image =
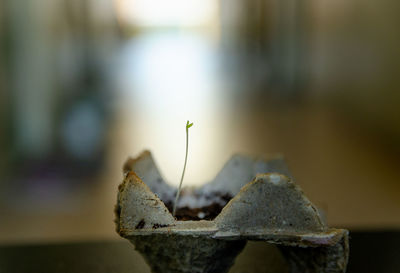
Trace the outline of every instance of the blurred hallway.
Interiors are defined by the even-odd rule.
[[[110,239],[119,239],[114,231],[113,212],[117,188],[122,178],[122,165],[127,156],[135,156],[144,149],[150,149],[165,177],[172,184],[177,185],[184,158],[184,125],[187,119],[194,122],[191,138],[186,185],[197,185],[211,180],[231,155],[237,152],[256,154],[282,153],[298,183],[310,199],[325,212],[329,225],[353,229],[400,229],[400,186],[398,173],[400,142],[399,80],[398,76],[400,37],[395,28],[399,20],[390,0],[371,5],[361,2],[307,2],[295,4],[290,1],[227,1],[175,0],[161,12],[154,8],[158,1],[126,0],[74,1],[61,0],[49,1],[3,0],[0,4],[0,150],[0,243],[10,243]]]

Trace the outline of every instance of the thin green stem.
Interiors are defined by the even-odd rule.
[[[188,132],[189,128],[193,125],[193,123],[189,124],[189,121],[187,121],[186,128],[186,149],[184,165],[182,175],[180,181],[180,182],[176,196],[173,209],[173,215],[175,218],[176,209],[178,200],[180,195],[182,184],[183,181],[186,168],[188,153],[188,142],[189,144]]]

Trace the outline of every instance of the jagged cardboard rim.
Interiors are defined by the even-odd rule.
[[[250,182],[245,184],[236,196],[232,198],[215,219],[210,221],[176,221],[163,202],[134,171],[138,166],[155,175],[161,177],[160,173],[154,162],[149,151],[145,151],[138,157],[134,159],[130,158],[124,165],[125,179],[119,187],[117,210],[117,231],[122,237],[143,236],[154,234],[172,234],[198,236],[204,236],[219,239],[234,240],[238,239],[255,240],[260,240],[288,245],[292,244],[298,246],[310,246],[333,245],[337,243],[344,237],[348,236],[348,230],[328,228],[322,221],[315,206],[306,198],[300,188],[294,184],[291,178],[286,175],[278,173],[269,173],[259,174]],[[290,228],[277,225],[270,225],[270,220],[266,219],[265,214],[257,210],[256,225],[252,222],[243,225],[244,217],[250,218],[249,209],[243,208],[247,201],[253,197],[254,192],[259,193],[268,186],[273,188],[282,187],[281,192],[289,188],[303,207],[300,213],[292,212],[292,217],[298,215],[305,215],[311,219],[312,224],[308,224],[306,229],[298,222]],[[170,186],[157,178],[157,183],[170,190]],[[224,167],[217,177],[222,173],[229,162],[235,160],[236,154]],[[252,206],[261,208],[263,204],[257,203]],[[288,173],[285,166],[283,172]],[[283,160],[280,156],[277,160]],[[234,215],[239,216],[234,219]]]

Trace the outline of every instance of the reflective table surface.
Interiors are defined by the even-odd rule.
[[[59,243],[33,245],[20,245],[0,246],[0,273],[27,272],[67,272],[71,273],[80,272],[112,273],[135,272],[150,272],[149,268],[139,253],[134,250],[134,246],[126,241],[97,241],[93,242]],[[400,231],[356,231],[351,233],[351,249],[350,260],[347,272],[351,273],[366,272],[374,272],[389,273],[400,272]],[[239,273],[264,272],[286,272],[284,267],[279,269],[282,258],[275,248],[263,242],[249,242],[244,250],[237,258],[235,264],[230,271]]]

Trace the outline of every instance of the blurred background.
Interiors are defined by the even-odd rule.
[[[190,132],[189,159],[185,185],[199,185],[212,179],[233,153],[263,154],[282,153],[298,183],[313,202],[324,210],[330,225],[355,230],[400,229],[399,153],[400,149],[400,61],[399,2],[387,0],[380,1],[200,0],[0,0],[0,244],[63,241],[115,239],[113,208],[116,200],[117,186],[122,180],[122,164],[128,156],[136,156],[144,149],[150,149],[165,178],[172,184],[178,184],[184,158],[186,119],[195,123]]]

